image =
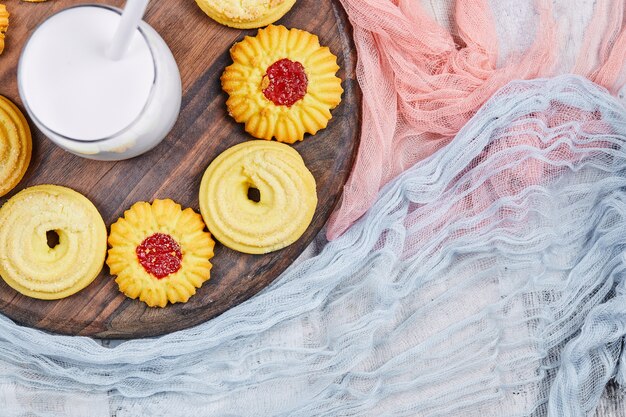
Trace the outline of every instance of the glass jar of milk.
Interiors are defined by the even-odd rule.
[[[182,92],[180,73],[170,49],[154,29],[142,20],[132,39],[125,55],[119,60],[108,59],[106,52],[120,21],[122,11],[112,7],[97,5],[81,5],[64,10],[48,18],[32,34],[21,55],[18,68],[18,83],[20,95],[26,109],[36,126],[52,141],[66,150],[82,157],[100,160],[119,160],[131,158],[148,151],[160,143],[172,129],[180,112]]]

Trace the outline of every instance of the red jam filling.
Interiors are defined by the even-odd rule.
[[[182,258],[182,253],[179,244],[169,235],[160,233],[156,233],[145,239],[136,249],[137,256],[140,263],[147,272],[159,279],[164,278],[171,274],[175,273],[181,268]]]
[[[282,105],[290,107],[305,96],[307,92],[308,80],[303,65],[299,62],[295,62],[288,59],[281,59],[268,67],[262,83],[263,93],[267,99],[278,105]]]

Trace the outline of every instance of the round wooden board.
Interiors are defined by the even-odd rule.
[[[120,293],[107,267],[89,287],[75,295],[59,301],[41,301],[22,296],[0,280],[0,311],[18,323],[62,334],[109,338],[128,338],[156,336],[200,324],[247,300],[269,284],[295,260],[320,231],[337,202],[350,171],[356,148],[360,118],[360,95],[354,73],[356,57],[349,24],[338,0],[298,0],[293,9],[277,23],[318,34],[323,45],[328,45],[338,58],[345,91],[341,105],[335,110],[328,128],[294,146],[301,154],[317,181],[319,204],[312,223],[300,240],[283,250],[262,256],[245,255],[216,244],[212,277],[187,304],[171,305],[163,309],[151,308]],[[210,162],[226,148],[252,138],[227,113],[219,79],[223,70],[231,61],[228,52],[232,44],[257,31],[242,31],[223,27],[204,15],[193,0],[159,0],[150,2],[146,19],[163,37],[172,50],[180,68],[183,84],[182,110],[175,128],[156,149],[135,159],[115,163],[86,160],[67,153],[54,145],[33,127],[34,151],[31,165],[24,179],[12,193],[0,199],[0,204],[26,186],[48,183],[68,186],[86,195],[99,209],[109,227],[136,201],[150,201],[156,198],[168,198],[199,211],[198,190],[202,174]],[[73,0],[56,0],[43,3],[7,2],[11,14],[5,52],[0,57],[0,94],[7,96],[23,108],[17,92],[16,69],[20,52],[28,36],[36,26],[52,13],[82,2]],[[122,7],[123,0],[111,0],[106,3]]]

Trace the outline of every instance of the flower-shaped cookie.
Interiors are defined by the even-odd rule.
[[[212,266],[210,260],[213,256],[214,243],[209,232],[204,232],[205,225],[200,215],[189,208],[182,210],[181,206],[168,199],[155,201],[151,204],[142,201],[135,204],[111,227],[109,239],[110,247],[107,262],[112,275],[117,275],[116,281],[124,294],[133,299],[138,298],[151,307],[165,307],[168,303],[185,302],[209,279]]]
[[[256,37],[248,37],[233,46],[230,52],[234,63],[227,67],[221,78],[223,90],[230,96],[227,102],[228,111],[236,121],[245,123],[246,131],[255,137],[269,140],[273,138],[281,142],[292,143],[303,140],[305,133],[315,134],[321,129],[325,128],[332,117],[330,110],[339,105],[343,91],[340,78],[336,76],[338,70],[337,59],[328,48],[320,46],[318,37],[302,30],[269,25],[266,29],[260,29]]]
[[[8,29],[9,23],[9,17],[10,15],[5,5],[0,4],[0,53],[1,55],[4,49],[4,44],[5,34]]]

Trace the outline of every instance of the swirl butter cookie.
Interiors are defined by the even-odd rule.
[[[121,292],[133,299],[137,298],[151,307],[164,307],[169,303],[186,302],[210,277],[214,244],[210,234],[204,231],[205,227],[201,217],[190,208],[183,210],[179,204],[168,200],[155,200],[152,204],[145,202],[137,202],[112,226],[109,241],[110,247],[107,262],[112,275],[117,275],[116,281]]]
[[[102,269],[106,253],[107,232],[103,219],[94,205],[83,195],[69,188],[53,185],[39,185],[22,190],[6,202],[0,210],[0,275],[7,284],[22,294],[30,297],[49,300],[65,298],[83,289],[95,279]],[[50,234],[57,235],[58,241],[52,246],[48,239]]]
[[[223,25],[235,28],[244,29],[250,29],[263,27],[275,22],[285,15],[293,6],[297,0],[196,0],[199,7],[210,17],[214,20]]]
[[[238,123],[245,123],[245,130],[254,137],[268,140],[274,138],[279,142],[292,143],[303,140],[305,133],[314,134],[326,127],[332,116],[330,111],[340,104],[343,91],[340,78],[335,75],[339,69],[336,56],[331,53],[328,47],[321,47],[318,37],[302,30],[271,26],[260,30],[256,37],[247,37],[232,47],[230,53],[234,63],[226,68],[221,78],[223,90],[229,95],[227,102],[228,112]]]
[[[199,197],[201,213],[209,229],[216,239],[229,248],[245,253],[262,254],[284,248],[299,239],[311,222],[317,203],[316,184],[313,176],[296,150],[287,145],[275,142],[253,140],[231,147],[216,158],[206,170],[201,183]]]
[[[23,177],[29,165],[32,151],[32,138],[28,123],[22,113],[11,101],[0,95],[0,197],[6,194],[14,188],[20,181]]]

